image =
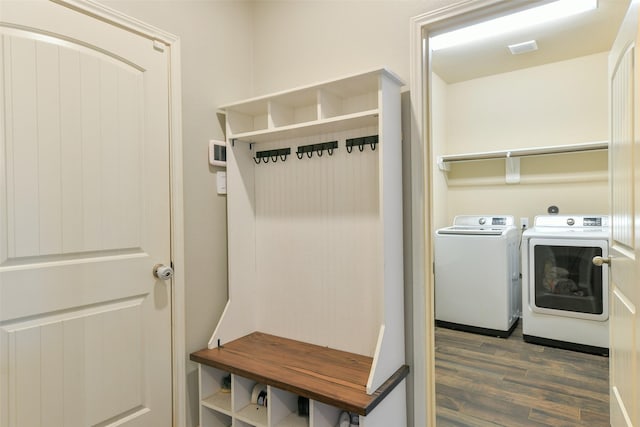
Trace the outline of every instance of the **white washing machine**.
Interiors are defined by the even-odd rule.
[[[607,355],[609,344],[608,305],[609,277],[607,265],[595,266],[592,261],[595,256],[608,257],[609,237],[609,217],[596,215],[547,215],[536,217],[532,228],[523,233],[522,253],[523,309],[523,337],[525,341],[586,352]]]
[[[502,215],[482,216],[465,215],[455,217],[452,226],[437,230],[435,236],[434,258],[435,290],[435,319],[438,326],[503,337],[508,337],[515,327],[520,315],[521,297],[519,244],[520,232],[514,224],[514,217]]]

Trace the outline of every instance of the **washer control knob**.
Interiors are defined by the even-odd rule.
[[[573,226],[575,224],[575,220],[573,218],[569,218],[567,219],[567,223],[569,226]]]
[[[484,225],[486,222],[486,218],[480,218],[478,222],[479,222],[480,225]]]

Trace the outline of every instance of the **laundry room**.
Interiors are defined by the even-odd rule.
[[[580,18],[563,22],[561,31],[552,25],[536,33],[520,29],[506,37],[497,36],[452,47],[440,48],[447,33],[463,32],[465,27],[455,22],[444,30],[433,24],[429,37],[431,71],[428,86],[431,152],[432,228],[434,239],[434,295],[438,423],[461,422],[460,413],[488,420],[521,419],[500,408],[471,408],[495,387],[504,387],[476,369],[502,373],[500,363],[517,363],[507,358],[484,362],[487,356],[475,346],[487,346],[498,352],[523,353],[519,361],[528,360],[527,353],[540,351],[538,363],[561,363],[560,358],[542,361],[545,348],[577,351],[576,367],[585,353],[609,356],[609,302],[608,263],[610,196],[610,139],[611,67],[610,50],[616,34],[593,23],[580,22]],[[619,22],[622,2],[599,1],[597,7],[610,13],[610,22]],[[479,27],[492,20],[485,17],[465,25]],[[606,416],[588,425],[609,425]],[[463,372],[455,383],[448,377],[454,372]],[[607,372],[607,358],[601,359],[603,375]],[[607,383],[598,386],[606,397]],[[590,404],[583,402],[573,402],[580,408]],[[477,375],[468,383],[464,376]],[[511,397],[517,402],[519,389]],[[487,388],[472,385],[486,382]],[[598,412],[607,413],[606,404]],[[583,386],[594,392],[591,384]]]
[[[489,251],[490,236],[483,245],[478,242],[480,236],[489,236],[487,231],[466,229],[471,226],[485,228],[491,226],[516,228],[527,235],[537,223],[536,218],[546,214],[561,215],[560,225],[569,220],[578,227],[574,216],[595,216],[599,226],[609,211],[608,141],[609,137],[609,52],[615,33],[579,15],[561,25],[571,29],[562,32],[551,22],[546,26],[450,45],[446,42],[469,28],[498,27],[505,16],[430,35],[431,59],[431,99],[433,226],[435,232],[435,295],[436,321],[457,321],[456,316],[445,319],[437,316],[447,311],[471,313],[472,307],[445,306],[447,283],[471,283],[472,277],[446,278],[447,270],[460,271],[466,267],[470,275],[485,277],[485,283],[502,280],[483,267],[481,262],[475,268],[472,254],[467,256],[464,248],[478,243],[478,252]],[[549,257],[548,277],[554,272],[562,279],[579,275]],[[620,20],[624,9],[614,2],[601,1],[599,7],[612,20]],[[499,333],[507,332],[513,324],[495,329],[483,323],[490,313],[479,313],[478,321],[462,321],[472,327],[485,327]],[[451,289],[452,295],[466,295],[476,301],[482,296],[467,288]],[[496,294],[514,295],[520,291],[519,286],[510,282],[504,290],[495,290]],[[501,261],[502,245],[491,249],[495,262]],[[526,252],[528,248],[518,245],[509,258]],[[464,259],[464,266],[454,267],[450,258]],[[528,260],[522,257],[522,272],[526,273]],[[583,38],[596,36],[599,40],[587,43]],[[505,318],[515,317],[512,309]],[[512,271],[507,277],[518,275]]]

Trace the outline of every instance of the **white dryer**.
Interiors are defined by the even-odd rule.
[[[609,237],[609,217],[600,215],[545,215],[535,217],[534,227],[523,232],[522,256],[523,294],[523,337],[524,341],[604,355],[608,354],[609,341],[608,306],[609,278],[607,265],[595,266],[592,261],[595,256],[608,257]]]
[[[436,231],[434,246],[435,296],[435,319],[438,326],[503,337],[508,337],[515,327],[520,316],[521,298],[519,241],[521,236],[512,216],[500,215],[481,216],[464,215],[455,217],[453,225]]]

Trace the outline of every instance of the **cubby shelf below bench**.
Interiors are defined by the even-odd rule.
[[[403,365],[371,395],[366,393],[366,384],[373,362],[373,358],[258,332],[254,332],[246,336],[212,349],[202,349],[189,355],[192,361],[219,369],[323,403],[364,416],[370,413],[409,373],[409,366]]]

